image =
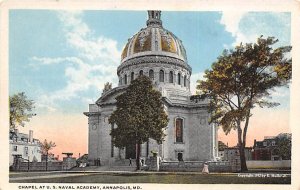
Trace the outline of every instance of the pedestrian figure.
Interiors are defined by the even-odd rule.
[[[101,162],[99,157],[97,160],[97,166],[101,166]]]
[[[132,161],[130,157],[129,160],[129,166],[132,166]]]
[[[202,172],[204,174],[209,174],[208,165],[207,161],[206,163],[205,161]]]

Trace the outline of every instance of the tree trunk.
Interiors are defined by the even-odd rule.
[[[245,150],[245,143],[242,143],[240,147],[239,146],[240,158],[241,168],[241,172],[245,172],[248,171],[246,163]]]
[[[240,121],[237,122],[238,134],[238,145],[240,157],[241,171],[242,172],[248,171],[246,163],[245,152],[245,144],[242,140],[242,130],[240,125],[241,125]]]
[[[136,143],[136,170],[140,170],[140,159],[141,145],[139,142],[137,145]]]
[[[250,115],[250,110],[249,108],[246,118],[246,120],[243,132],[242,140],[242,144],[241,144],[242,146],[240,148],[240,152],[241,168],[241,172],[249,171],[248,170],[246,163],[245,150],[246,141],[247,131],[249,123]]]
[[[48,153],[47,151],[46,158],[46,172],[48,169]]]

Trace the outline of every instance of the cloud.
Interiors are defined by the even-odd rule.
[[[288,111],[290,107],[290,88],[288,88],[284,86],[285,87],[278,87],[276,88],[272,91],[270,91],[270,97],[266,100],[272,101],[270,102],[275,102],[280,103],[280,105],[272,109],[281,109],[286,110]]]
[[[266,37],[269,36],[273,36],[279,39],[279,42],[275,45],[277,46],[290,45],[290,35],[291,21],[291,17],[289,13],[281,12],[223,12],[220,20],[220,24],[224,25],[226,31],[232,34],[235,40],[230,46],[235,46],[241,42],[246,43],[252,42],[256,42],[257,38],[262,35]],[[229,44],[225,44],[225,46]]]
[[[99,36],[97,37],[93,36],[93,31],[88,27],[86,23],[83,22],[81,18],[84,13],[76,11],[77,12],[59,12],[59,18],[64,25],[65,34],[67,41],[70,46],[78,51],[82,57],[86,58],[89,60],[93,61],[99,58],[106,62],[112,63],[118,63],[120,56],[120,52],[117,48],[117,42],[112,39],[106,38],[103,36]]]
[[[291,31],[291,17],[290,13],[282,12],[227,12],[223,12],[220,20],[220,24],[224,25],[226,31],[230,33],[235,39],[232,44],[224,44],[224,48],[230,49],[237,45],[241,43],[251,43],[256,42],[257,38],[262,35],[265,37],[272,36],[280,40],[278,43],[274,44],[273,48],[276,48],[280,46],[285,46],[290,45]],[[282,105],[277,108],[289,108],[289,97],[290,95],[289,90],[285,87],[280,87],[271,92],[271,101],[279,102]],[[290,57],[290,54],[286,54],[286,57]]]
[[[82,61],[76,57],[57,57],[53,58],[45,57],[37,57],[35,56],[31,58],[31,61],[39,62],[39,65],[50,65],[64,63],[69,62],[78,63]],[[34,65],[38,66],[37,64],[32,64],[30,65]]]
[[[242,12],[232,11],[230,12],[223,12],[220,20],[220,24],[225,25],[225,29],[226,31],[231,33],[233,37],[236,37],[238,32],[239,32],[239,26],[240,20],[244,17],[247,12]]]
[[[190,80],[190,86],[191,92],[194,96],[195,95],[197,90],[196,89],[197,84],[197,80],[203,80],[204,72],[200,72],[198,73],[192,74]]]
[[[115,40],[101,36],[95,36],[94,32],[89,27],[82,19],[83,13],[79,11],[59,11],[57,15],[63,26],[63,30],[67,45],[73,50],[75,51],[75,56],[57,57],[41,57],[35,56],[30,59],[36,63],[30,65],[37,67],[42,66],[57,65],[64,69],[64,76],[66,79],[66,84],[64,87],[53,92],[41,94],[37,102],[40,104],[40,108],[46,108],[46,111],[55,111],[60,108],[61,102],[70,101],[79,99],[78,104],[86,104],[86,101],[95,98],[92,96],[97,96],[100,94],[88,93],[95,91],[100,91],[104,85],[104,83],[108,81],[113,83],[113,86],[117,85],[117,78],[116,71],[119,64],[119,59],[121,52],[117,47],[117,43]]]

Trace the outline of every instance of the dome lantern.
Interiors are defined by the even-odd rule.
[[[147,26],[162,26],[162,22],[160,18],[161,16],[161,11],[154,10],[150,10],[149,9],[148,14]]]

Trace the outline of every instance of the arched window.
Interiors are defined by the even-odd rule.
[[[154,80],[154,73],[152,69],[149,71],[149,78],[152,80]]]
[[[183,80],[184,84],[184,87],[186,87],[186,82],[187,78],[185,74],[184,78],[184,82]]]
[[[169,74],[169,83],[173,83],[173,71],[170,71]]]
[[[143,70],[140,70],[139,75],[142,76],[143,74]]]
[[[159,80],[160,82],[164,82],[164,71],[162,70],[160,70],[159,75]]]
[[[176,142],[183,142],[183,119],[179,118],[177,118],[175,124],[177,126],[175,126]]]
[[[124,80],[125,85],[127,85],[127,75],[125,73]]]
[[[178,73],[178,78],[177,82],[178,80],[178,85],[181,85],[181,75],[182,74]]]
[[[157,52],[158,48],[158,41],[155,41],[155,49]]]
[[[131,83],[134,79],[134,72],[131,72]]]

